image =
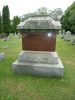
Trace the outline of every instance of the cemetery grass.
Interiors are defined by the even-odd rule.
[[[60,57],[65,68],[64,69],[64,74],[63,78],[49,77],[42,77],[30,75],[24,74],[26,75],[22,75],[14,74],[12,71],[12,63],[17,59],[19,52],[20,54],[21,48],[21,39],[15,38],[13,38],[9,41],[5,42],[2,40],[0,40],[0,52],[5,52],[5,59],[2,61],[0,61],[0,100],[75,100],[75,45],[72,45],[71,42],[64,41],[64,40],[57,37],[57,45],[56,51],[57,49],[58,54]],[[4,46],[9,46],[6,48],[4,48]]]

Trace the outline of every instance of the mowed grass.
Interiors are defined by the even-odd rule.
[[[0,52],[5,52],[5,56],[6,58],[2,61],[0,61],[0,100],[75,100],[75,45],[73,45],[69,42],[64,40],[57,37],[57,40],[56,49],[61,59],[64,66],[64,74],[63,78],[49,77],[43,77],[31,75],[22,75],[14,74],[12,70],[12,63],[17,59],[18,55],[20,52],[22,47],[21,44],[21,39],[14,38],[9,41],[5,42],[2,40],[0,40]],[[4,46],[8,46],[8,48],[3,48]]]

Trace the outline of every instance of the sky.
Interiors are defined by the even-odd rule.
[[[0,0],[0,12],[2,12],[2,9],[4,5],[8,5],[9,7],[10,12],[10,16],[11,20],[13,17],[17,15],[20,16],[25,15],[23,14],[31,13],[42,7],[45,7],[49,9],[50,10],[52,10],[56,8],[62,8],[63,11],[65,11],[75,0]]]

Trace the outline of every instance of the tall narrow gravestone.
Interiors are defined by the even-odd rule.
[[[47,16],[43,16],[45,17],[33,17],[29,18],[23,22],[20,23],[17,27],[20,31],[22,35],[22,50],[20,54],[19,55],[18,59],[14,62],[12,67],[14,72],[17,73],[27,73],[36,75],[45,76],[57,76],[62,77],[64,72],[64,68],[60,59],[56,51],[55,52],[56,44],[56,33],[59,31],[60,27],[57,23],[56,21],[55,21],[51,18]]]

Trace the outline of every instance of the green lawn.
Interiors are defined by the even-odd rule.
[[[12,63],[17,59],[19,52],[20,54],[21,48],[21,39],[17,39],[15,38],[8,41],[6,43],[2,40],[0,40],[0,52],[5,52],[6,58],[5,60],[1,61],[0,62],[0,100],[75,100],[75,45],[72,45],[70,42],[66,41],[62,40],[64,39],[57,38],[57,45],[56,51],[57,49],[58,54],[60,57],[65,68],[64,69],[64,76],[63,78],[47,77],[43,77],[27,75],[17,75],[12,72]],[[9,47],[7,48],[3,48],[5,45]]]

